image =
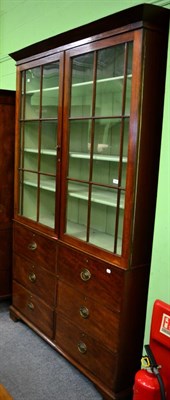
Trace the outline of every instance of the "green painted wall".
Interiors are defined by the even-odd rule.
[[[133,0],[31,0],[0,0],[0,89],[15,89],[15,64],[13,60],[8,57],[9,53],[59,33],[84,24],[107,15],[141,3],[143,1]],[[170,304],[170,117],[170,42],[169,44],[164,113],[160,165],[158,192],[153,247],[151,271],[150,280],[144,342],[147,343],[149,339],[150,321],[154,299],[159,298]],[[145,3],[153,3],[159,5],[165,6],[170,10],[170,0],[145,0]]]

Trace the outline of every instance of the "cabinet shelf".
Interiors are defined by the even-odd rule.
[[[122,74],[121,76],[117,76],[108,78],[100,79],[96,80],[96,85],[101,84],[101,86],[102,90],[106,91],[110,91],[111,89],[110,83],[114,83],[114,90],[116,90],[116,87],[120,92],[120,84],[121,86],[124,79],[124,77]],[[88,92],[89,91],[89,87],[91,84],[92,86],[94,82],[92,81],[85,81],[87,82],[82,82],[74,83],[72,86],[72,88],[87,87]],[[127,84],[131,82],[132,74],[128,74],[127,77]],[[84,94],[84,91],[83,92]]]
[[[90,231],[90,242],[109,251],[113,251],[113,236],[106,233],[100,232],[94,229]],[[68,220],[67,228],[67,232],[68,230],[69,234],[80,239],[81,240],[85,241],[86,239],[86,230],[84,225],[79,224],[69,221]],[[117,251],[119,255],[121,252],[122,241],[118,238],[117,243]]]
[[[108,155],[98,154],[93,154],[93,160],[105,161],[114,162],[119,162],[120,160],[119,156]],[[90,160],[90,154],[86,153],[76,152],[70,152],[69,154],[71,158],[76,158],[81,159],[79,158],[86,159]],[[127,157],[122,157],[122,161],[123,163],[127,163]]]
[[[91,199],[92,202],[95,203],[112,207],[117,207],[117,197],[116,193],[111,192],[100,189],[93,188]],[[68,195],[75,198],[88,201],[88,195],[87,186],[81,184],[81,185],[74,184],[70,183],[68,187]],[[120,204],[119,207],[120,209],[124,209],[124,198],[121,198]]]
[[[57,152],[56,150],[50,149],[41,149],[40,154],[45,155],[56,156]],[[31,153],[38,154],[38,149],[30,148],[25,148],[24,151],[28,153]]]
[[[44,88],[43,89],[43,93],[46,92],[50,92],[54,91],[59,90],[59,88],[57,85],[56,87]],[[40,93],[40,89],[31,89],[30,91],[29,89],[26,93],[26,95],[28,94],[32,95],[33,94],[37,94],[35,93],[39,94]],[[22,94],[24,94],[23,92]]]
[[[49,181],[47,182],[44,181],[44,182],[40,184],[40,189],[47,190],[45,191],[55,192],[55,182],[51,181],[49,184]],[[25,180],[23,181],[24,185],[36,188],[38,188],[38,187],[37,183]]]

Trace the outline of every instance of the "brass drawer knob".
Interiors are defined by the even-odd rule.
[[[77,344],[79,345],[77,346],[79,351],[81,354],[85,354],[87,351],[87,347],[85,343],[81,341]]]
[[[89,270],[85,268],[81,271],[80,276],[83,281],[87,281],[90,280],[91,276],[91,274]]]
[[[27,304],[28,308],[32,311],[34,310],[34,304],[32,302],[28,302]]]
[[[36,280],[36,276],[34,272],[31,272],[28,277],[31,282],[34,283]]]
[[[87,307],[83,306],[81,306],[80,309],[80,316],[85,319],[88,318],[89,314],[89,311]]]
[[[36,250],[37,246],[37,243],[36,242],[32,242],[28,244],[28,249],[32,251]]]

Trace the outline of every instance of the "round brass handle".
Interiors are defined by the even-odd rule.
[[[91,276],[91,274],[89,270],[85,268],[81,271],[80,276],[83,281],[87,281],[90,280]]]
[[[36,276],[34,272],[31,272],[28,277],[31,282],[34,283],[36,280]]]
[[[79,351],[81,354],[85,354],[87,351],[87,347],[85,343],[80,341],[78,344],[78,346],[77,346]]]
[[[33,241],[34,242],[29,243],[28,245],[28,249],[32,251],[36,250],[37,246],[37,243]]]
[[[85,319],[88,318],[89,314],[89,311],[87,307],[83,306],[81,306],[80,309],[80,316]]]
[[[34,310],[34,304],[32,302],[28,302],[27,304],[28,308],[32,311]]]

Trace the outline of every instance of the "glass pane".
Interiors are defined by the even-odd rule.
[[[23,136],[21,148],[21,150],[23,146],[24,153],[21,152],[21,162],[20,164],[23,168],[37,171],[38,169],[38,123],[34,122],[28,122],[26,123],[21,125]]]
[[[23,119],[24,117],[24,98],[25,100],[24,94],[25,78],[25,72],[24,70],[21,74],[21,103],[20,118]]]
[[[119,180],[121,176],[120,174],[122,170],[122,182],[125,187],[126,173],[127,160],[128,144],[128,120],[123,123],[121,119],[114,118],[116,119],[100,119],[95,121],[94,138],[93,167],[92,181],[98,183],[112,185],[116,185],[120,184]],[[123,150],[121,153],[121,144],[123,140]]]
[[[41,175],[40,180],[40,187],[45,190],[52,191],[50,192],[55,192],[56,185],[55,178],[51,176],[45,175]]]
[[[70,121],[70,127],[69,150],[69,168],[68,175],[71,179],[71,177],[75,179],[81,179],[85,180],[89,179],[89,166],[90,156],[88,153],[89,130],[89,126],[90,122],[87,121],[89,120],[82,120],[77,121]]]
[[[33,152],[38,149],[38,132],[39,126],[38,122],[25,122],[24,127],[24,147],[25,151],[31,151]]]
[[[43,67],[43,75],[42,96],[42,118],[45,118],[52,117],[56,118],[58,113],[58,104],[59,82],[59,63],[57,62],[55,63],[48,64],[44,66]]]
[[[131,93],[131,89],[132,77],[130,76],[131,77],[127,77],[126,93],[125,98],[125,115],[130,115],[130,105]]]
[[[98,114],[100,109],[100,114],[104,116],[118,115],[121,114],[122,106],[123,83],[124,67],[124,44],[100,50],[98,53],[97,64],[97,71],[96,94],[96,114]]]
[[[56,156],[55,156],[51,154],[45,153],[47,154],[41,154],[40,167],[40,171],[44,173],[56,174]]]
[[[117,190],[112,189],[93,186],[92,191],[91,213],[90,228],[90,233],[89,242],[108,250],[113,251],[114,244],[114,240],[116,217],[117,195],[118,194]]]
[[[93,72],[93,57],[94,57],[93,53],[83,55],[79,56],[73,58],[72,63],[72,74],[71,97],[71,102],[70,115],[71,117],[84,116],[90,116],[92,108],[92,92],[93,86],[92,88]]]
[[[41,149],[42,151],[47,149],[56,152],[56,148],[57,144],[56,138],[57,128],[58,126],[56,121],[43,121],[41,124]]]
[[[25,97],[26,95],[25,104],[25,119],[34,119],[39,117],[40,109],[40,92],[41,72],[41,67],[37,67],[26,71],[26,90]]]
[[[57,124],[54,120],[49,122],[45,121],[41,123],[41,151],[40,164],[40,168],[41,172],[56,174],[56,166],[57,168],[56,159],[57,155],[56,146],[57,146],[56,141]]]
[[[40,181],[40,203],[39,218],[39,222],[50,227],[54,228],[55,224],[55,178],[47,176],[41,176]]]
[[[37,209],[37,188],[25,185],[23,187],[23,209],[22,214],[23,216],[33,220],[36,221],[37,219],[37,213],[36,215]]]
[[[130,106],[131,92],[132,74],[132,59],[133,43],[131,42],[127,44],[128,50],[127,67],[127,74],[126,89],[125,106],[125,115],[130,115]]]
[[[118,222],[118,230],[117,245],[116,252],[117,254],[121,254],[122,252],[122,246],[123,228],[124,213],[125,201],[125,193],[123,192],[121,192],[120,199],[119,215]]]
[[[40,88],[41,72],[41,67],[39,66],[25,71],[26,75],[26,93],[29,94],[33,95],[35,93],[39,93]]]
[[[26,150],[24,153],[24,168],[27,169],[37,171],[38,169],[38,154],[31,152],[30,152]]]
[[[88,201],[87,203],[88,197],[88,186],[87,184],[83,184],[76,182],[69,182],[68,187],[67,211],[67,215],[66,228],[67,233],[80,239],[85,240],[86,240],[87,223]]]
[[[24,164],[23,166],[24,160],[24,124],[20,124],[20,144],[19,142],[20,157],[19,166],[20,168],[24,168]]]
[[[33,186],[37,186],[38,184],[38,177],[37,173],[34,173],[25,171],[24,174],[24,184],[30,185]]]
[[[122,44],[116,46],[105,49],[103,49],[98,52],[97,65],[97,71],[96,94],[96,115],[110,116],[113,115],[120,115],[122,112],[123,100],[123,96],[125,68],[125,55],[126,45]],[[128,46],[127,74],[126,79],[126,90],[125,107],[127,115],[129,114],[130,110],[131,78],[132,70],[132,42]]]
[[[28,172],[23,173],[23,181],[21,180],[22,187],[20,184],[20,200],[21,198],[20,205],[20,214],[33,220],[37,220],[37,186],[38,188],[37,174]]]

